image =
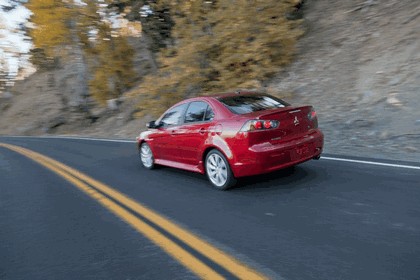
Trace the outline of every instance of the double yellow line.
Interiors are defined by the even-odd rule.
[[[236,259],[174,223],[138,202],[132,199],[120,192],[96,180],[81,172],[51,158],[25,148],[0,142],[0,146],[11,150],[23,155],[31,159],[59,175],[90,196],[146,237],[160,247],[166,252],[202,279],[225,279],[222,275],[207,265],[153,227],[146,223],[139,217],[133,214],[134,213],[144,217],[155,225],[168,232],[182,242],[236,277],[240,279],[267,279],[265,276],[242,263]],[[132,213],[126,209],[131,209]]]

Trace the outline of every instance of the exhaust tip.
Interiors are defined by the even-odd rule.
[[[321,155],[321,154],[316,155],[318,156],[313,157],[313,159],[318,160],[320,159]],[[320,152],[321,150],[322,149],[317,147],[316,150],[316,152]]]

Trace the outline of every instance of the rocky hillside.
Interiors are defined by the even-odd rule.
[[[331,1],[308,1],[305,9],[306,35],[299,43],[300,52],[297,61],[274,81],[272,86],[279,90],[294,92],[293,101],[300,103],[310,103],[315,105],[319,113],[320,124],[326,135],[326,152],[351,155],[405,160],[420,161],[420,6],[417,0],[398,1],[394,0],[378,1],[368,1],[350,0],[331,3]]]
[[[352,0],[346,1],[309,0],[304,4],[305,33],[299,43],[296,61],[267,84],[268,91],[294,93],[285,98],[293,103],[309,103],[314,105],[318,111],[320,127],[324,130],[326,139],[325,152],[338,154],[415,161],[420,162],[420,68],[420,7],[417,0],[395,0],[373,1]],[[69,106],[72,91],[76,88],[77,72],[70,74],[72,67],[68,66],[67,72],[58,77],[56,73],[38,73],[16,85],[11,94],[0,97],[0,134],[36,135],[43,134],[61,134],[133,139],[147,120],[133,120],[133,101],[123,102],[118,107],[105,109],[94,108],[87,113],[83,111],[83,106]]]

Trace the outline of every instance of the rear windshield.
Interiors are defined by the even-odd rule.
[[[221,102],[229,109],[234,113],[239,114],[245,114],[254,112],[259,111],[267,110],[284,107],[291,105],[284,101],[275,97],[268,95],[239,95],[235,96],[222,97],[218,99]]]

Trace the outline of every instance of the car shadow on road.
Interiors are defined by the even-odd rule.
[[[314,169],[307,166],[298,165],[300,166],[295,166],[265,174],[247,177],[239,178],[237,185],[230,191],[256,191],[254,192],[273,190],[278,190],[280,189],[289,191],[304,188],[309,188],[313,187],[313,181],[318,175]]]
[[[323,176],[322,171],[314,168],[314,166],[304,164],[280,170],[265,174],[240,178],[238,180],[237,184],[232,188],[227,191],[230,192],[269,192],[283,190],[288,192],[306,188],[309,189],[319,185],[318,179]],[[207,185],[210,189],[211,186],[207,179],[206,175],[163,166],[158,166],[159,171],[171,176],[182,177],[184,181],[197,184],[198,181],[200,185]]]

